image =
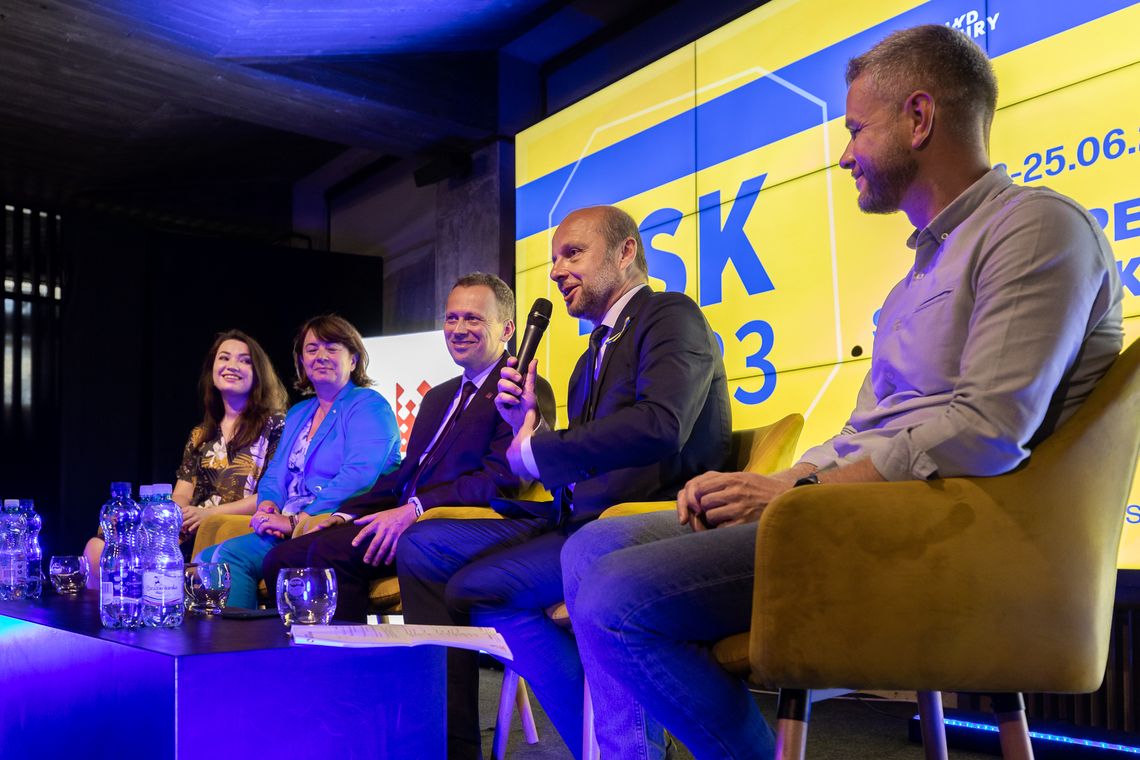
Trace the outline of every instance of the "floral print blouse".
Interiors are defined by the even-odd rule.
[[[256,492],[258,483],[275,451],[283,430],[284,416],[279,413],[268,417],[259,436],[251,444],[235,451],[229,451],[219,428],[215,437],[207,442],[205,430],[199,425],[193,429],[185,446],[182,461],[176,475],[177,479],[194,483],[194,492],[191,504],[195,506],[213,506],[238,500]]]

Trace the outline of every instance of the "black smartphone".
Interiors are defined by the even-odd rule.
[[[277,610],[273,609],[252,609],[236,607],[226,607],[221,610],[220,617],[227,619],[248,620],[275,617],[279,616]]]

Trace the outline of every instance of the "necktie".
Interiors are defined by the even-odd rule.
[[[459,417],[465,409],[469,400],[477,389],[474,383],[466,381],[462,387],[458,405],[445,423],[443,428],[435,439],[429,451],[423,457],[419,465],[404,490],[402,500],[405,504],[410,497],[414,496],[416,492],[416,487],[421,476],[435,460],[438,452],[442,450],[441,445],[453,428]]]
[[[582,421],[592,420],[595,404],[594,396],[596,383],[600,369],[601,348],[610,330],[607,325],[599,325],[591,334],[587,361],[589,374],[587,385],[587,391],[581,417]]]

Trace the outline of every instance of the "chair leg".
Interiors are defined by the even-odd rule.
[[[532,745],[537,743],[539,739],[529,696],[529,691],[525,680],[520,678],[517,683],[516,705],[521,721],[526,742]]]
[[[926,760],[947,760],[948,756],[941,692],[935,691],[921,691],[917,695],[923,746]]]
[[[810,717],[810,691],[798,689],[781,689],[779,693],[775,760],[804,760],[805,755],[808,724]]]
[[[998,724],[1003,760],[1033,760],[1034,756],[1030,740],[1023,699],[1020,692],[1010,694],[991,694],[993,708]]]
[[[600,749],[598,744],[595,730],[592,700],[588,680],[584,684],[583,711],[583,760],[600,760]]]
[[[492,757],[496,760],[504,760],[510,732],[510,728],[520,679],[518,674],[509,665],[505,665],[492,748]]]

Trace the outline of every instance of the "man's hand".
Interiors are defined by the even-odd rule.
[[[792,484],[784,480],[751,473],[722,473],[713,471],[691,479],[679,493],[677,503],[678,517],[681,524],[689,524],[695,532],[712,527],[722,527],[758,521],[764,509],[770,501],[791,488]]]
[[[377,567],[382,560],[385,564],[391,564],[396,556],[396,548],[400,536],[416,519],[415,507],[410,503],[398,507],[357,518],[355,524],[364,526],[352,541],[352,546],[358,546],[369,540],[363,561]]]
[[[501,416],[511,427],[516,436],[525,427],[532,431],[537,420],[537,401],[533,383],[537,373],[537,360],[532,360],[524,383],[521,373],[516,369],[517,357],[509,357],[506,366],[502,368],[498,388],[498,393],[495,399],[495,405]]]
[[[534,478],[534,474],[529,471],[523,459],[522,452],[522,443],[533,436],[537,413],[532,409],[527,415],[523,425],[517,432],[506,453],[508,463],[512,472],[517,476],[525,480],[530,480]]]
[[[302,535],[313,533],[332,527],[347,524],[347,521],[339,515],[333,514],[320,521],[310,520],[306,523],[303,529]]]

